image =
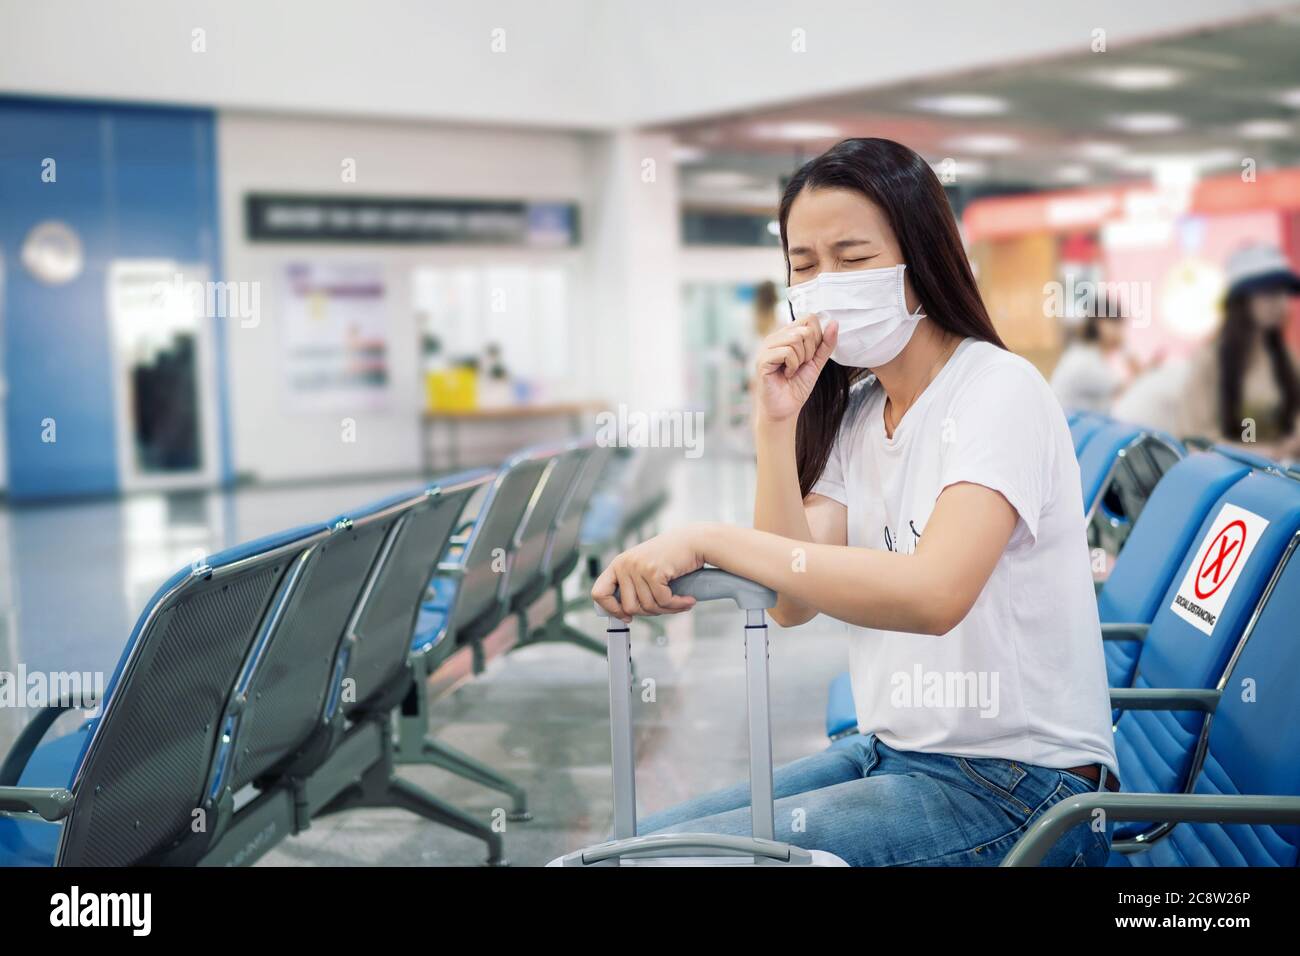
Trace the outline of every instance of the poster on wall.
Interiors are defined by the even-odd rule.
[[[292,407],[304,411],[372,410],[387,407],[390,397],[386,295],[383,267],[379,262],[292,262],[284,268],[281,307],[284,359],[284,380]]]

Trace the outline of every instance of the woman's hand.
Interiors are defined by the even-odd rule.
[[[634,616],[684,612],[694,606],[695,598],[674,595],[669,586],[670,581],[700,568],[704,563],[699,542],[702,529],[698,526],[688,526],[652,538],[618,555],[598,577],[591,591],[591,598],[613,616],[627,623]]]
[[[838,324],[833,320],[823,329],[816,315],[808,315],[768,335],[763,341],[756,367],[756,412],[760,420],[769,423],[785,422],[796,416],[809,396],[836,343],[838,336]]]

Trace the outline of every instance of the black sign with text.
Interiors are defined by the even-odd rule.
[[[245,198],[246,234],[251,242],[324,242],[404,244],[501,245],[540,248],[571,247],[578,243],[578,211],[576,203],[499,200],[450,199],[249,193]]]

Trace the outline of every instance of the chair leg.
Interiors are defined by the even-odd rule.
[[[573,627],[565,622],[563,622],[552,630],[545,639],[550,641],[570,643],[604,657],[607,650],[605,642],[594,638]]]
[[[380,763],[369,770],[351,787],[341,793],[319,812],[320,816],[361,808],[399,808],[483,841],[488,847],[487,866],[505,866],[509,864],[504,855],[502,835],[459,808],[398,777]]]
[[[392,777],[389,782],[387,797],[387,805],[401,808],[434,822],[482,840],[488,845],[487,866],[509,866],[508,861],[505,857],[501,835],[459,808],[437,798],[418,787],[398,777]]]
[[[527,794],[523,788],[471,756],[426,736],[423,740],[418,756],[413,756],[409,761],[436,766],[488,788],[505,794],[511,798],[513,806],[508,816],[510,821],[527,821],[533,818],[527,807]]]
[[[507,818],[513,821],[526,821],[531,819],[524,789],[468,755],[436,741],[427,734],[429,725],[424,684],[425,672],[422,666],[417,672],[411,691],[403,702],[396,720],[397,736],[391,745],[393,762],[398,765],[420,764],[438,766],[466,779],[506,794],[511,798],[513,806]]]

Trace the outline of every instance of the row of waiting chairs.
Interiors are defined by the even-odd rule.
[[[1038,862],[1054,839],[1095,809],[1108,810],[1116,822],[1110,866],[1296,865],[1300,858],[1300,694],[1296,693],[1300,672],[1300,557],[1300,476],[1269,460],[1219,446],[1177,458],[1136,512],[1111,572],[1097,592],[1111,696],[1119,776],[1126,793],[1088,795],[1045,814],[1026,844],[1008,857],[1009,865]],[[1225,509],[1247,511],[1265,522],[1245,559],[1229,570],[1231,592],[1207,634],[1172,609],[1188,573],[1203,574],[1202,559],[1225,521]],[[1104,496],[1121,467],[1087,451],[1099,440],[1110,457],[1142,446],[1133,426],[1081,416],[1071,422],[1085,482],[1085,509],[1090,468],[1102,474],[1092,502]],[[833,742],[858,732],[847,674],[832,683],[826,727]],[[1173,440],[1159,435],[1160,447],[1181,450]]]
[[[1127,536],[1163,475],[1188,453],[1183,443],[1166,433],[1104,418],[1090,413],[1077,413],[1069,416],[1070,430],[1078,463],[1090,546],[1114,555],[1121,550]]]
[[[462,473],[338,516],[322,524],[299,527],[221,552],[172,576],[145,606],[94,715],[72,733],[46,742],[47,731],[74,702],[58,701],[27,724],[0,766],[0,865],[248,865],[322,815],[358,807],[397,806],[485,841],[490,865],[505,863],[501,836],[491,826],[397,776],[401,763],[434,763],[513,796],[515,818],[528,817],[524,791],[488,768],[429,738],[428,705],[511,647],[581,636],[564,621],[563,583],[586,553],[597,555],[634,530],[666,499],[666,452],[640,451],[611,467],[614,450],[587,442],[521,451],[498,469]],[[597,520],[588,507],[612,470],[618,505]],[[620,485],[618,475],[642,475],[642,480]]]

